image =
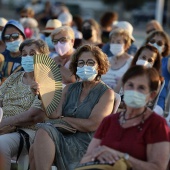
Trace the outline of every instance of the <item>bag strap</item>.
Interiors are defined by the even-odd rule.
[[[20,155],[22,151],[24,144],[24,139],[26,143],[26,147],[29,154],[30,143],[29,140],[29,135],[24,131],[20,129],[18,129],[17,132],[19,133],[20,137],[20,141],[18,151],[16,162],[17,164]]]

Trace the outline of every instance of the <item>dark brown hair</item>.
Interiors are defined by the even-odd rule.
[[[170,53],[170,40],[168,34],[164,31],[153,31],[152,33],[147,36],[149,37],[147,37],[145,42],[144,43],[145,45],[149,43],[150,41],[150,39],[151,41],[153,37],[157,35],[162,36],[165,40],[165,49],[162,53],[161,55],[164,57],[168,56]]]
[[[157,91],[159,86],[159,83],[160,79],[158,71],[154,68],[148,68],[144,66],[138,65],[131,67],[127,70],[122,79],[123,86],[124,86],[126,82],[130,79],[135,77],[140,76],[146,75],[149,81],[149,85],[150,91]]]
[[[150,50],[151,51],[152,51],[157,54],[156,57],[155,61],[153,65],[153,66],[161,75],[161,56],[158,51],[155,47],[148,44],[144,46],[143,46],[139,49],[138,50],[135,55],[131,63],[131,67],[134,66],[135,66],[139,56],[142,52],[143,51],[146,49]]]

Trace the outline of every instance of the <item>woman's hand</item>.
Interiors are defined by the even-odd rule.
[[[35,82],[32,82],[31,86],[30,84],[30,88],[35,95],[38,95],[39,94],[40,86],[37,82],[33,81]]]
[[[116,162],[116,161],[120,159],[120,152],[117,151],[106,146],[100,146],[95,149],[94,150],[92,154],[92,161],[97,160],[98,160],[102,163],[107,163],[105,162],[112,164]]]

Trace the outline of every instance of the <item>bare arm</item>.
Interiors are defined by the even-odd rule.
[[[112,112],[114,104],[114,91],[110,89],[107,89],[106,91],[101,97],[99,101],[95,106],[92,111],[91,114],[88,119],[73,118],[69,117],[64,117],[63,120],[68,122],[71,126],[82,132],[87,132],[96,131],[96,130],[103,119],[104,117],[108,116]]]
[[[72,83],[76,81],[76,79],[74,75],[72,75],[72,74],[69,69],[68,69],[63,66],[61,66],[60,69],[61,74],[62,78],[64,84]]]
[[[169,159],[170,147],[169,142],[158,142],[160,143],[148,144],[147,147],[147,161],[143,161],[130,156],[128,160],[130,163],[133,169],[134,170],[166,170],[168,163]],[[89,146],[88,149],[87,153],[91,153],[92,155],[93,156],[89,158],[92,160],[98,159],[100,162],[104,162],[115,163],[115,161],[124,156],[125,153],[120,152],[110,148],[106,146],[101,146],[97,145],[99,141],[92,140],[92,141]],[[96,144],[93,143],[96,142]],[[91,147],[94,146],[93,148]]]
[[[21,114],[13,116],[3,119],[2,120],[0,124],[0,127],[7,126],[5,125],[20,126],[24,126],[33,125],[39,122],[42,122],[44,120],[45,116],[45,111],[44,113],[41,109],[35,108],[31,107],[33,108],[30,108],[30,109],[26,111],[21,113]]]

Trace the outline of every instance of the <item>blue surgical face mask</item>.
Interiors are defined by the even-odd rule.
[[[27,56],[22,57],[21,64],[25,72],[33,72],[34,70],[34,65],[33,56],[31,56],[27,55]]]
[[[11,52],[18,52],[19,51],[19,47],[22,42],[20,39],[15,41],[10,42],[6,42],[6,48]]]
[[[97,75],[97,72],[94,66],[92,67],[93,66],[88,66],[84,65],[83,67],[77,67],[77,70],[76,75],[80,77],[80,79],[82,79],[84,81],[90,81],[94,80]]]
[[[146,95],[137,91],[133,90],[125,90],[124,93],[124,101],[127,106],[134,108],[140,108],[145,106],[147,101],[146,100],[148,94]]]
[[[47,36],[49,37],[45,37],[45,41],[50,49],[53,49],[54,47],[53,42],[52,44],[51,36]]]

